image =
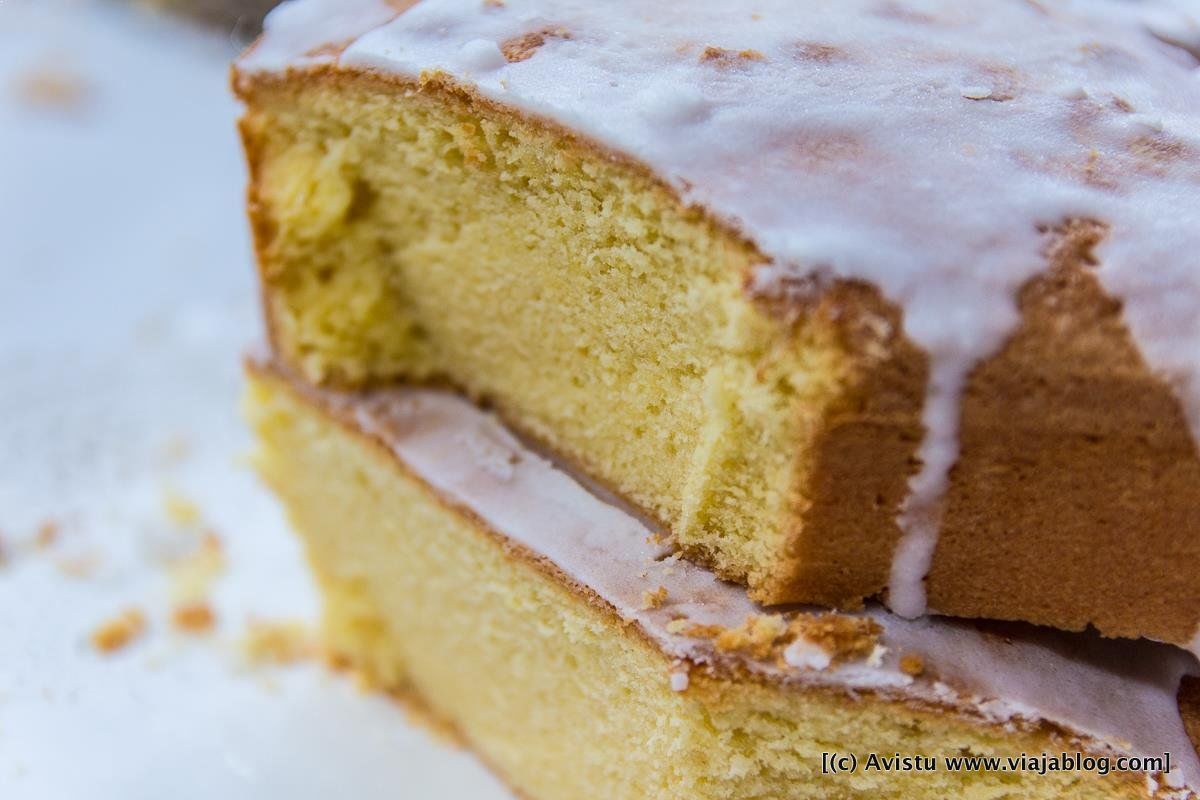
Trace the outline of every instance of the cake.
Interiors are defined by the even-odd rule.
[[[638,510],[691,558],[770,604],[801,602],[855,610],[877,597],[906,618],[926,613],[1020,621],[1195,647],[1200,613],[1200,116],[1200,33],[1193,5],[1165,2],[878,0],[654,3],[569,0],[428,0],[413,2],[299,0],[274,11],[262,39],[235,65],[233,85],[247,107],[241,128],[250,167],[249,203],[272,347],[287,366],[315,384],[348,388],[404,381],[451,385],[495,409],[508,424]]]
[[[1177,690],[1196,662],[1181,649],[1150,642],[1117,641],[1014,624],[901,618],[875,605],[845,614],[801,606],[769,611],[753,603],[744,590],[668,553],[642,518],[583,485],[508,432],[494,417],[441,390],[408,387],[351,392],[312,387],[277,364],[253,364],[246,408],[259,437],[256,465],[284,502],[326,597],[324,632],[335,657],[379,688],[419,699],[469,743],[522,798],[560,798],[905,798],[1180,798],[1194,796],[1200,765],[1186,730],[1200,718]],[[958,759],[1015,759],[1007,770]]]

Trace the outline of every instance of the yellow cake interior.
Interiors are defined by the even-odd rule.
[[[960,798],[971,800],[1142,797],[1142,777],[1086,774],[884,773],[820,776],[823,751],[935,754],[1037,752],[1071,746],[1043,731],[1006,730],[908,704],[822,690],[783,689],[777,685],[717,677],[694,668],[686,692],[671,690],[672,662],[634,627],[621,625],[610,609],[569,585],[488,529],[487,521],[448,504],[385,448],[330,416],[272,373],[253,373],[245,407],[261,442],[255,459],[263,476],[281,497],[304,543],[326,601],[324,627],[330,646],[380,688],[415,693],[452,724],[521,795],[537,800],[584,797],[717,799]]]
[[[314,381],[352,384],[393,379],[444,379],[497,406],[506,417],[628,498],[678,534],[681,545],[726,576],[762,588],[780,576],[781,554],[795,538],[814,456],[809,447],[845,376],[843,345],[826,325],[776,317],[744,298],[743,283],[755,256],[751,248],[685,208],[649,177],[529,120],[488,107],[434,81],[417,90],[375,75],[318,73],[296,82],[264,76],[245,89],[249,109],[243,125],[253,172],[252,203],[273,338],[282,356]]]

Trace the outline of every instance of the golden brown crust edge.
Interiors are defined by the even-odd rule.
[[[848,361],[855,365],[840,401],[825,411],[822,429],[814,444],[813,466],[794,494],[807,499],[785,526],[786,539],[779,569],[765,586],[754,588],[755,598],[767,603],[812,602],[839,608],[857,608],[886,589],[893,552],[901,535],[896,517],[907,494],[908,481],[917,469],[915,454],[922,437],[921,413],[928,370],[928,357],[902,335],[899,309],[885,301],[876,288],[857,282],[838,282],[828,289],[812,312],[825,318],[836,331]]]
[[[1048,252],[1050,270],[1030,281],[1019,293],[1022,326],[996,356],[980,364],[971,376],[962,406],[961,456],[952,473],[941,537],[927,584],[931,607],[964,616],[1020,618],[1074,631],[1091,624],[1108,636],[1151,638],[1187,646],[1196,632],[1200,610],[1200,459],[1180,403],[1167,384],[1148,369],[1122,318],[1120,304],[1106,295],[1092,271],[1091,249],[1105,233],[1099,225],[1079,221],[1059,230]]]
[[[927,584],[930,609],[957,616],[1028,621],[1073,631],[1093,626],[1105,635],[1189,644],[1200,620],[1200,521],[1200,460],[1180,404],[1167,384],[1148,370],[1122,318],[1120,304],[1106,295],[1093,272],[1092,249],[1107,232],[1095,222],[1072,221],[1048,233],[1048,270],[1026,283],[1018,297],[1022,325],[999,352],[974,369],[963,398],[959,459],[950,475],[942,527]],[[877,591],[886,587],[892,547],[844,572],[841,565],[899,539],[894,520],[915,467],[911,457],[922,432],[920,419],[927,369],[925,355],[906,341],[889,343],[894,355],[862,374],[844,406],[832,412],[819,451],[819,465],[804,490],[813,502],[794,522],[790,561],[767,599],[779,602],[811,594],[813,585],[829,590],[821,599],[837,606],[854,606],[856,581],[869,574]],[[848,319],[887,312],[879,296],[850,294],[855,310]]]

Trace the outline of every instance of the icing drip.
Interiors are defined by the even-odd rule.
[[[400,12],[397,6],[383,0],[310,0],[306,2],[283,2],[264,19],[263,35],[241,60],[241,64],[252,63],[256,70],[282,70],[289,67],[336,62],[342,47],[362,35],[395,18]]]
[[[926,613],[927,607],[924,580],[931,566],[937,541],[941,515],[941,501],[947,485],[949,471],[958,455],[957,433],[959,412],[958,399],[966,376],[955,362],[942,362],[932,376],[923,414],[923,421],[928,432],[917,453],[922,465],[921,470],[910,480],[910,492],[904,503],[899,519],[903,535],[897,545],[890,572],[887,602],[894,612],[908,618],[916,618]]]
[[[941,497],[957,455],[959,394],[973,366],[1000,348],[1018,322],[1015,292],[1045,267],[1038,230],[1072,219],[1097,219],[1109,228],[1094,271],[1107,292],[1122,302],[1126,321],[1146,361],[1175,388],[1196,438],[1200,431],[1200,35],[1196,4],[1182,0],[992,0],[984,5],[945,0],[762,0],[744,11],[718,0],[648,4],[640,0],[504,0],[424,0],[396,18],[392,5],[358,0],[336,15],[335,35],[314,22],[343,4],[311,0],[287,4],[269,19],[266,39],[240,63],[246,72],[309,63],[315,40],[362,34],[344,49],[337,63],[409,76],[438,69],[507,105],[549,118],[646,163],[685,199],[740,230],[772,261],[752,276],[751,289],[770,295],[813,274],[868,280],[902,308],[905,333],[932,359],[920,466],[899,519],[904,534],[892,568],[891,602],[906,615],[925,611],[923,579],[936,546]],[[511,42],[529,43],[516,57],[504,49]]]

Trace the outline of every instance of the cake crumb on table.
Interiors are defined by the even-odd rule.
[[[170,590],[174,601],[179,604],[201,602],[208,594],[212,585],[225,571],[227,566],[223,544],[218,534],[209,529],[203,533],[195,549],[168,566],[171,583]]]
[[[167,440],[163,446],[161,454],[165,465],[172,466],[180,463],[187,459],[191,451],[191,446],[189,440],[185,437],[181,435],[176,435]]]
[[[61,574],[70,578],[81,579],[91,577],[96,571],[100,564],[100,557],[94,553],[87,553],[80,555],[68,556],[58,559],[54,565]]]
[[[199,507],[191,500],[176,490],[168,488],[164,490],[162,500],[164,512],[170,521],[181,526],[192,526],[197,524],[201,518]]]
[[[111,653],[123,648],[142,635],[146,628],[146,620],[144,615],[138,608],[131,608],[126,610],[95,628],[90,637],[93,646],[102,653]]]
[[[212,630],[216,622],[216,617],[209,604],[202,602],[195,602],[181,605],[174,608],[171,618],[172,623],[175,628],[186,633],[204,633]]]
[[[54,545],[58,539],[61,529],[60,523],[54,519],[47,519],[40,524],[35,534],[34,543],[37,550],[44,550],[48,549]]]
[[[321,649],[315,636],[306,623],[299,621],[284,621],[250,620],[240,643],[240,649],[247,661],[253,664],[289,664],[313,658],[320,654]]]
[[[83,77],[74,72],[55,66],[44,66],[27,72],[16,79],[14,86],[17,97],[28,106],[47,110],[70,111],[78,110],[84,106],[89,96],[91,88]]]

